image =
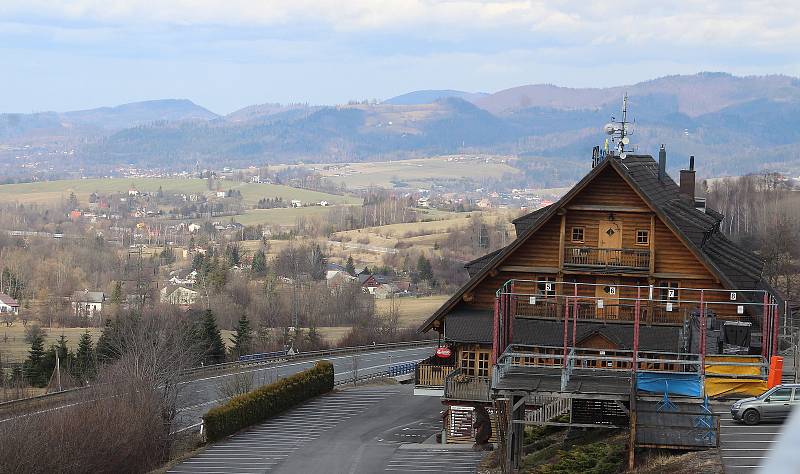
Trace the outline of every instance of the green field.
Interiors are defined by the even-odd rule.
[[[508,164],[509,157],[462,155],[406,160],[369,163],[350,163],[339,165],[306,165],[335,183],[343,183],[350,188],[362,188],[377,186],[389,189],[395,188],[393,181],[403,181],[408,187],[415,188],[429,189],[434,182],[465,178],[477,180],[488,177],[498,178],[507,173],[518,173],[519,171]]]
[[[81,203],[86,203],[92,191],[103,194],[118,192],[125,193],[132,187],[144,192],[154,192],[160,188],[166,193],[194,193],[203,194],[210,193],[206,180],[194,178],[100,178],[96,179],[63,180],[31,183],[0,185],[0,202],[17,202],[24,203],[57,204],[62,200],[67,199],[70,193],[74,192]],[[332,204],[360,204],[361,199],[350,196],[342,196],[272,184],[247,183],[219,180],[216,187],[222,190],[235,189],[241,192],[245,206],[253,206],[260,198],[273,198],[280,197],[286,200],[298,199],[305,203],[313,203],[325,200]]]
[[[235,220],[243,225],[277,225],[288,226],[295,225],[298,217],[311,219],[324,217],[331,211],[332,207],[312,206],[314,207],[290,208],[262,209],[252,209],[248,210],[242,215],[235,216]]]

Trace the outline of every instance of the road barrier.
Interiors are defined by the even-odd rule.
[[[268,365],[290,360],[295,361],[312,360],[347,354],[355,354],[388,350],[431,346],[435,345],[435,340],[416,341],[368,345],[298,353],[291,355],[283,353],[277,353],[273,356],[251,360],[237,361],[191,368],[184,371],[185,382],[189,382],[206,376],[228,372],[234,373],[239,370]],[[31,412],[38,409],[46,409],[81,401],[81,394],[88,387],[80,387],[63,391],[21,399],[13,400],[0,403],[0,416],[7,419],[8,415]]]

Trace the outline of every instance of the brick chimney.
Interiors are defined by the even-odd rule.
[[[687,170],[680,170],[680,176],[679,180],[680,194],[688,198],[693,204],[695,200],[695,190],[696,186],[695,181],[694,156],[690,156],[689,169]]]

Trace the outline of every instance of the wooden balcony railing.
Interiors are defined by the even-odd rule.
[[[491,378],[487,376],[480,376],[468,375],[463,369],[459,368],[449,374],[445,381],[445,398],[451,400],[474,401],[490,401]]]
[[[528,298],[517,298],[515,316],[542,319],[563,320],[566,311],[573,318],[574,304],[566,299],[560,302],[558,298],[537,298],[536,304],[531,305]],[[605,304],[602,308],[597,306],[596,301],[581,300],[577,305],[577,319],[588,321],[617,322],[633,322],[635,318],[635,306],[631,304]],[[640,323],[649,324],[682,325],[688,309],[675,307],[672,311],[667,312],[662,304],[649,305],[645,303],[640,307]]]
[[[415,384],[417,387],[436,388],[443,388],[445,383],[445,379],[447,375],[454,371],[456,368],[452,365],[433,365],[422,362],[417,364],[415,372]]]
[[[611,249],[587,247],[565,247],[564,262],[564,266],[573,267],[614,268],[640,270],[648,270],[650,265],[650,251],[643,249]]]

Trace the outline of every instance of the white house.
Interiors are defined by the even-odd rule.
[[[19,303],[15,299],[4,293],[0,293],[0,313],[10,313],[19,314]]]
[[[186,271],[188,270],[176,270],[170,274],[171,278],[169,279],[169,283],[173,285],[183,286],[187,286],[191,287],[195,284],[198,273],[196,270]]]
[[[75,315],[93,317],[102,313],[103,305],[106,299],[106,296],[104,292],[86,290],[74,292],[71,298],[71,306]]]
[[[176,286],[173,285],[162,288],[160,298],[161,302],[176,305],[188,306],[192,305],[196,302],[199,293],[192,289],[181,286]]]
[[[201,229],[201,226],[195,223],[190,223],[187,228],[190,233],[195,233]]]
[[[299,200],[291,200],[290,205],[291,203],[291,207],[297,208],[302,207],[302,202]]]

